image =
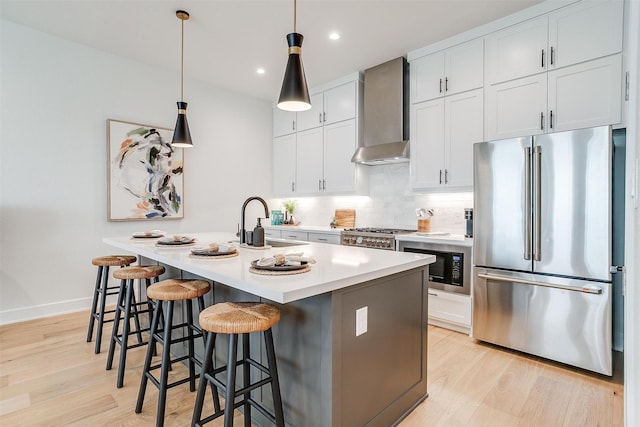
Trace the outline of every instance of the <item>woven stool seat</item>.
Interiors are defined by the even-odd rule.
[[[134,263],[137,259],[136,256],[126,255],[111,255],[98,257],[92,259],[92,264],[95,266],[109,267],[112,266],[127,266]]]
[[[211,287],[207,281],[199,280],[175,279],[168,279],[156,283],[147,288],[147,297],[153,299],[166,301],[173,300],[173,301],[194,299],[204,295],[210,291]]]
[[[200,313],[199,322],[203,330],[211,332],[227,334],[239,334],[264,331],[270,328],[280,321],[280,312],[278,308],[269,304],[258,302],[226,302],[216,304],[206,309]]]
[[[147,266],[132,266],[123,268],[113,272],[113,277],[117,279],[127,280],[128,279],[140,279],[153,278],[159,276],[164,273],[165,270],[163,266],[153,265]]]

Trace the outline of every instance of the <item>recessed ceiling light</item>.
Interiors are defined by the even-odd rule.
[[[266,74],[265,73],[265,69],[261,67],[260,67],[256,69],[256,73],[260,75]]]
[[[338,32],[332,32],[331,34],[330,32],[329,38],[332,40],[336,40],[340,39],[341,36],[340,35]]]

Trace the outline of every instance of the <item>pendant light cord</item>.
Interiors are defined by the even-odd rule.
[[[184,19],[181,19],[181,94],[180,99],[182,103],[184,101],[183,96],[183,89],[184,85],[183,80],[184,58]]]
[[[294,0],[294,19],[293,32],[296,33],[296,25],[297,7],[296,0]]]

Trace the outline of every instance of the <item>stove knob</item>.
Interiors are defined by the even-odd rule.
[[[362,236],[358,236],[356,239],[356,243],[358,244],[362,244],[363,242],[363,238]]]

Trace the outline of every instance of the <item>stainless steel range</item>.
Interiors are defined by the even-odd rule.
[[[341,245],[374,248],[388,250],[395,250],[395,235],[415,232],[415,230],[384,228],[374,228],[369,227],[365,228],[354,228],[346,229],[341,232]]]

